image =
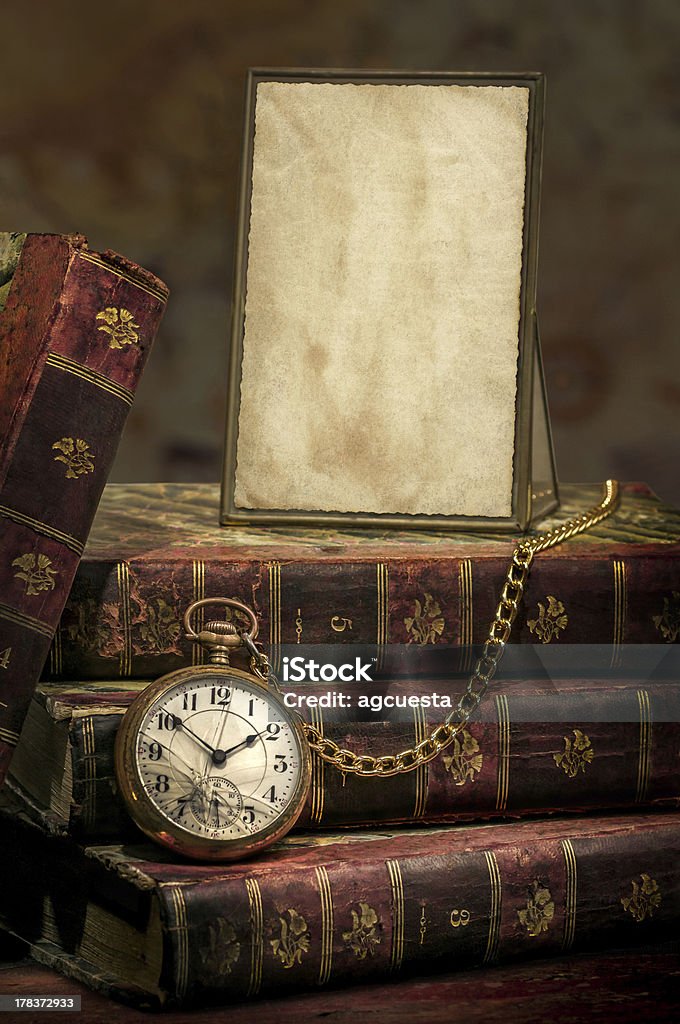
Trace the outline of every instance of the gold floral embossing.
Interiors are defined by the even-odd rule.
[[[563,603],[551,595],[547,595],[547,606],[538,601],[539,614],[537,619],[526,621],[530,631],[535,634],[543,644],[548,644],[554,639],[558,639],[560,634],[568,626],[568,619]]]
[[[622,897],[620,901],[625,911],[629,912],[636,922],[640,923],[653,916],[653,912],[660,906],[662,897],[658,884],[651,876],[645,873],[640,873],[641,884],[635,880],[631,881],[632,891],[630,896]]]
[[[140,635],[147,645],[150,652],[162,653],[175,644],[180,636],[181,627],[174,608],[160,597],[147,602],[145,610],[147,617],[146,621],[140,624]]]
[[[450,773],[455,782],[456,786],[463,786],[468,781],[475,782],[475,773],[480,773],[483,763],[483,755],[480,751],[479,744],[467,730],[463,730],[460,740],[457,736],[453,741],[452,754],[443,756],[445,770]]]
[[[594,751],[589,737],[579,729],[573,729],[574,739],[564,737],[565,748],[562,752],[553,754],[553,758],[557,766],[562,768],[569,778],[576,778],[580,771],[585,773],[587,764],[592,763],[594,756]]]
[[[285,969],[291,969],[295,963],[301,964],[303,954],[310,949],[310,936],[305,919],[294,908],[290,908],[279,916],[280,928],[280,936],[270,940],[274,956],[278,956]]]
[[[224,918],[218,916],[213,923],[208,924],[207,942],[198,946],[202,966],[207,977],[223,977],[231,973],[240,956],[241,947],[232,924]]]
[[[109,335],[109,348],[114,349],[120,349],[127,345],[139,342],[139,336],[137,330],[140,326],[135,323],[133,314],[124,308],[108,307],[96,314],[96,319],[105,321],[98,329]]]
[[[653,622],[666,643],[675,643],[680,637],[680,592],[674,591],[668,596],[664,597],[663,611],[661,614],[653,616]]]
[[[43,591],[54,590],[57,572],[52,566],[51,560],[44,554],[27,553],[13,560],[12,566],[18,566],[20,570],[14,574],[16,578],[22,579],[25,583],[25,594],[30,595],[35,595]]]
[[[363,901],[358,903],[359,910],[353,909],[351,911],[353,924],[351,929],[342,933],[343,939],[348,947],[354,953],[357,958],[362,960],[374,955],[375,949],[381,940],[377,932],[379,921],[376,911]]]
[[[408,644],[414,643],[421,646],[437,643],[443,632],[445,623],[439,603],[431,594],[425,593],[423,604],[419,599],[415,599],[414,615],[404,618],[404,624],[409,635]]]
[[[110,623],[102,619],[102,614],[106,614],[107,608],[91,597],[78,601],[68,601],[62,619],[68,640],[75,644],[81,651],[102,654],[111,638],[111,630]]]
[[[530,937],[537,937],[543,932],[547,931],[550,923],[554,917],[555,907],[550,890],[539,880],[535,879],[529,889],[529,896],[525,908],[517,911],[520,924],[525,928]]]
[[[54,457],[54,461],[66,464],[66,479],[76,479],[80,476],[94,472],[94,455],[87,442],[79,438],[64,437],[52,445],[52,449],[62,452]]]

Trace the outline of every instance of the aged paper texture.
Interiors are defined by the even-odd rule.
[[[252,193],[235,498],[237,507],[385,513],[510,516],[511,502],[529,89],[511,86],[266,83],[257,86]]]

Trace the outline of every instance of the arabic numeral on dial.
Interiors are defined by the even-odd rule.
[[[157,761],[161,759],[162,755],[162,747],[160,743],[154,741],[149,744],[148,753],[149,759],[153,761]]]
[[[269,741],[275,741],[279,735],[281,731],[280,723],[276,722],[270,722],[267,726],[267,731],[268,735],[264,738]]]
[[[176,722],[174,716],[170,713],[160,712],[153,717],[157,720],[157,728],[160,730],[173,731],[176,727]]]
[[[283,773],[287,771],[288,765],[284,758],[284,754],[277,754],[275,758],[275,762],[273,766],[274,770],[279,773]]]
[[[190,694],[186,692],[183,696],[183,710],[187,711],[188,710],[195,711],[197,708],[197,694],[195,693]]]
[[[273,784],[263,795],[265,799],[267,799],[270,803],[274,803],[276,799],[276,792],[275,787]]]
[[[160,774],[156,776],[155,786],[154,787],[157,792],[162,794],[167,792],[169,789],[169,780],[167,775],[163,774]]]
[[[228,705],[231,699],[231,690],[225,686],[213,686],[211,689],[210,703],[213,705],[224,706]]]
[[[255,819],[255,811],[253,805],[245,805],[243,811],[242,819],[244,823],[249,825],[254,823]]]

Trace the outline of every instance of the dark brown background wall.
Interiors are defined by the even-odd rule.
[[[155,270],[173,288],[172,300],[119,452],[113,479],[217,479],[220,473],[234,214],[236,201],[244,72],[249,65],[484,70],[544,70],[549,78],[541,235],[539,305],[559,471],[562,479],[597,479],[606,475],[649,480],[664,498],[680,503],[680,254],[680,4],[675,0],[292,0],[221,0],[70,0],[5,0],[2,6],[2,87],[0,91],[0,227],[7,229],[84,232],[94,247],[116,249]]]

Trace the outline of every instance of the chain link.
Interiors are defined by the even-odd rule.
[[[339,746],[311,724],[304,722],[303,727],[311,748],[319,757],[345,774],[386,777],[411,771],[437,757],[465,727],[479,706],[495,674],[510,637],[513,624],[517,616],[532,562],[535,555],[595,526],[613,512],[618,503],[619,487],[616,481],[606,480],[602,500],[589,511],[539,535],[522,539],[514,550],[488,636],[465,690],[456,706],[430,734],[415,746],[392,755],[360,755]],[[251,666],[258,676],[281,690],[267,658],[252,642],[246,646],[251,656]]]

